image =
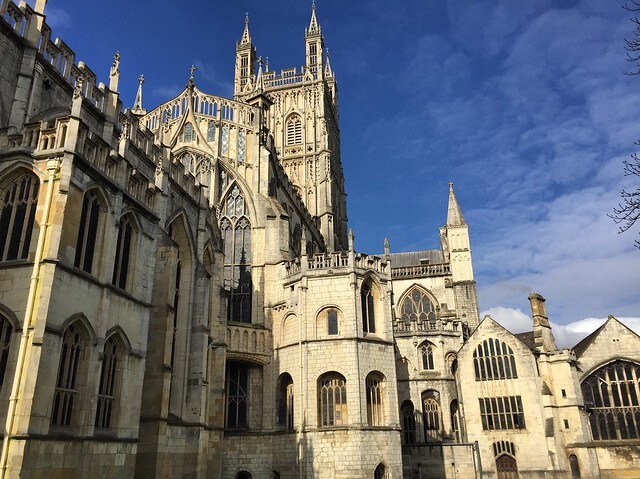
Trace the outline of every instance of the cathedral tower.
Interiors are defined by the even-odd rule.
[[[249,28],[249,17],[247,13],[245,17],[245,27],[240,42],[236,44],[236,58],[234,82],[234,98],[238,99],[241,95],[251,93],[253,87],[253,83],[255,71],[256,57],[256,50],[252,43]]]

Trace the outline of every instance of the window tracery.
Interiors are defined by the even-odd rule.
[[[428,342],[424,342],[420,348],[420,352],[422,368],[424,370],[434,370],[434,357],[433,350],[434,348],[432,344]]]
[[[126,289],[134,246],[135,230],[132,219],[126,215],[121,221],[120,224],[116,246],[116,253],[113,272],[112,283],[122,289]]]
[[[112,428],[112,422],[114,418],[116,409],[116,390],[122,353],[114,337],[112,336],[106,340],[104,348],[97,401],[97,405],[95,423],[95,428],[108,430]]]
[[[366,392],[367,414],[368,424],[372,426],[379,426],[384,425],[384,417],[383,410],[382,393],[384,377],[380,373],[372,372],[366,377]]]
[[[229,321],[251,323],[252,284],[251,273],[251,224],[248,217],[248,213],[244,198],[237,185],[234,185],[222,206],[220,226],[224,248],[224,281],[225,287],[229,292],[227,315]]]
[[[6,187],[2,191],[0,201],[0,261],[6,261],[20,259],[27,259],[34,227],[39,189],[39,179],[32,174],[26,173],[15,179]]]
[[[238,131],[237,146],[237,161],[241,164],[245,162],[246,156],[246,131],[242,129]]]
[[[594,440],[623,440],[640,438],[640,365],[622,360],[617,360],[602,367],[591,374],[582,382],[581,388],[588,412],[590,425]]]
[[[278,424],[286,427],[286,430],[293,430],[294,426],[294,385],[293,380],[288,373],[283,373],[280,377],[278,381]]]
[[[329,373],[324,375],[320,378],[318,383],[319,423],[320,427],[343,425],[347,423],[347,403],[346,382],[344,377],[337,373]]]
[[[515,358],[512,348],[502,341],[495,338],[488,338],[479,344],[473,354],[475,377],[476,381],[507,379],[517,378],[517,372]]]
[[[54,396],[54,400],[51,421],[52,426],[68,427],[72,425],[72,421],[78,395],[78,376],[87,342],[86,336],[81,330],[78,323],[76,322],[69,325],[63,333],[62,348]]]
[[[225,124],[222,127],[221,147],[221,151],[224,156],[228,155],[229,139],[229,125]]]
[[[502,430],[509,429],[526,429],[525,420],[521,396],[503,396],[499,397],[488,397],[478,398],[482,425],[484,430],[491,430],[498,429]]]
[[[433,305],[427,293],[421,288],[414,286],[404,298],[400,309],[402,320],[406,322],[411,321],[435,321],[436,317]]]
[[[79,268],[89,273],[92,273],[94,256],[96,249],[96,244],[98,241],[98,231],[100,226],[101,216],[101,211],[100,200],[96,191],[93,190],[88,192],[84,195],[76,248],[74,265]]]
[[[297,114],[292,114],[287,121],[286,126],[286,145],[288,146],[300,144],[302,143],[302,126],[301,117]]]
[[[441,418],[441,410],[439,400],[439,394],[435,391],[428,391],[422,394],[423,410],[423,417],[425,437],[426,441],[437,441],[441,439],[441,427],[442,423]]]
[[[191,123],[187,123],[184,127],[183,134],[183,141],[186,142],[190,142],[195,140],[195,134],[193,126]]]

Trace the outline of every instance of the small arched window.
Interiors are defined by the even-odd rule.
[[[480,343],[474,351],[473,356],[475,375],[476,381],[508,379],[517,378],[517,372],[515,358],[512,348],[504,342],[498,339],[492,338],[488,338]]]
[[[294,386],[292,377],[287,373],[283,373],[278,379],[278,425],[286,427],[286,430],[293,430],[294,426]]]
[[[497,479],[514,479],[519,477],[518,474],[517,463],[515,458],[507,454],[503,454],[496,458]]]
[[[379,426],[384,425],[384,420],[383,403],[382,398],[384,377],[381,373],[373,372],[366,377],[366,392],[367,414],[368,424],[372,426]]]
[[[117,405],[117,401],[116,392],[119,385],[122,356],[122,349],[113,335],[105,341],[101,370],[95,421],[95,427],[98,429],[108,430],[112,429],[114,419],[116,415]]]
[[[386,479],[387,477],[386,468],[384,464],[380,463],[376,468],[374,472],[374,479]]]
[[[361,287],[361,304],[363,324],[363,331],[365,334],[370,333],[375,333],[376,331],[375,322],[374,297],[370,280],[366,280]]]
[[[326,312],[327,318],[327,330],[329,335],[338,335],[338,314],[337,310],[333,308],[329,308]]]
[[[617,360],[602,367],[589,375],[582,383],[581,388],[588,412],[590,424],[594,440],[619,440],[638,439],[640,435],[640,365],[627,361]]]
[[[347,400],[346,381],[344,377],[337,373],[327,373],[319,378],[318,385],[319,423],[320,427],[335,426],[347,424]]]
[[[286,146],[301,144],[302,142],[302,123],[301,118],[298,114],[293,114],[288,118],[286,125]]]
[[[416,425],[414,405],[410,400],[407,400],[402,403],[401,412],[402,429],[403,437],[403,442],[406,444],[414,444],[416,441]]]
[[[249,472],[245,471],[241,471],[236,474],[235,479],[252,479],[252,476]]]
[[[8,362],[9,351],[11,343],[11,338],[13,330],[11,322],[4,316],[0,313],[0,388],[3,384]]]
[[[445,360],[448,367],[449,372],[453,375],[455,376],[457,369],[457,357],[456,353],[451,352],[446,355]]]
[[[67,427],[72,425],[74,412],[81,406],[77,404],[78,398],[78,378],[88,341],[86,334],[82,331],[80,324],[76,321],[68,326],[63,333],[60,360],[55,390],[51,422],[52,426]]]
[[[434,347],[430,342],[426,342],[421,345],[420,350],[421,362],[423,370],[434,370]]]
[[[208,122],[207,131],[207,141],[212,143],[215,139],[216,130],[216,126],[214,121],[210,121]]]
[[[96,252],[97,243],[99,239],[99,232],[101,220],[101,206],[99,196],[95,190],[91,190],[84,195],[76,248],[74,264],[77,267],[91,274],[93,268],[94,256]]]
[[[401,319],[406,322],[411,321],[421,321],[419,322],[434,321],[436,319],[433,305],[426,291],[418,286],[414,286],[405,296],[400,307],[401,315]]]
[[[27,259],[31,242],[35,219],[39,189],[39,181],[37,177],[29,173],[25,173],[14,180],[1,190],[0,205],[0,261],[6,261],[20,259]]]
[[[135,229],[132,217],[126,216],[120,222],[116,247],[116,252],[112,283],[120,288],[127,289],[127,281],[130,275],[133,261],[131,261],[134,255],[135,237]]]
[[[192,123],[187,123],[184,128],[184,132],[183,137],[184,142],[191,142],[191,141],[195,140],[195,134]]]
[[[574,478],[581,478],[581,473],[577,456],[573,454],[572,453],[569,457],[569,461],[571,472],[571,477]]]

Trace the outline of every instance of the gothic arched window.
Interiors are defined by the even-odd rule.
[[[68,427],[72,425],[73,415],[78,406],[78,377],[84,353],[88,342],[87,337],[82,330],[79,323],[76,321],[68,326],[63,333],[62,344],[59,367],[54,396],[54,400],[51,420],[51,424],[55,426]]]
[[[27,259],[29,251],[34,224],[39,190],[39,179],[31,174],[25,173],[14,180],[1,190],[0,205],[0,261],[6,261],[20,259]]]
[[[195,140],[195,134],[192,123],[187,123],[184,128],[183,139],[184,142],[190,142]]]
[[[404,321],[435,321],[436,318],[433,305],[427,293],[421,288],[414,286],[404,298],[400,307],[401,315],[401,319]]]
[[[425,439],[428,441],[437,441],[441,439],[441,427],[442,423],[441,418],[441,410],[439,400],[439,393],[435,391],[427,391],[422,394],[423,416]]]
[[[120,364],[122,360],[122,348],[120,348],[114,336],[110,336],[105,343],[100,378],[95,423],[95,428],[108,430],[112,428],[117,406],[116,390],[119,382]]]
[[[374,472],[374,479],[385,479],[387,478],[386,469],[385,465],[381,463],[379,463]]]
[[[286,430],[293,430],[294,426],[294,386],[292,377],[287,373],[283,373],[278,379],[278,425],[286,427]]]
[[[248,403],[249,379],[249,367],[243,363],[229,362],[227,369],[227,428],[232,429],[244,429],[248,427],[248,417],[249,407]]]
[[[132,269],[132,260],[135,243],[135,229],[133,221],[131,217],[125,216],[120,222],[116,247],[116,253],[113,272],[112,283],[120,288],[127,289],[127,280],[129,276],[130,269]]]
[[[13,330],[11,322],[4,316],[0,313],[0,387],[2,386],[7,367],[9,351],[11,342],[11,337]]]
[[[384,377],[381,373],[373,372],[366,377],[366,392],[367,414],[368,424],[372,426],[380,426],[384,424],[384,417],[382,396]]]
[[[363,331],[365,334],[370,333],[375,333],[375,318],[374,297],[372,287],[371,280],[366,280],[361,287],[361,304],[363,324]]]
[[[623,440],[640,438],[640,365],[622,360],[617,360],[602,367],[592,373],[583,381],[581,386],[584,399],[589,415],[589,419],[594,440]]]
[[[318,384],[319,426],[321,427],[342,425],[347,423],[347,403],[346,382],[344,377],[337,373],[328,373],[320,377]]]
[[[475,377],[476,381],[485,380],[492,380],[517,378],[517,372],[515,358],[512,348],[502,341],[494,338],[488,338],[479,344],[473,354]]]
[[[74,264],[77,267],[89,273],[92,272],[97,243],[101,240],[99,233],[101,226],[101,204],[99,196],[95,190],[91,190],[84,195],[76,248]]]
[[[235,184],[221,206],[220,228],[224,245],[224,285],[229,293],[227,315],[229,321],[251,323],[252,282],[251,275],[251,224],[249,220],[247,207],[243,195]]]
[[[302,124],[301,117],[297,114],[292,114],[288,119],[286,125],[286,139],[285,143],[287,146],[301,144],[302,142]]]
[[[414,404],[409,400],[407,400],[402,403],[401,412],[402,430],[403,436],[403,442],[406,444],[414,444],[416,441],[416,426]]]
[[[576,455],[573,454],[569,456],[569,460],[571,472],[571,477],[574,478],[581,478],[581,474],[578,459]]]
[[[430,342],[426,342],[421,345],[420,350],[421,362],[423,370],[434,370],[434,355],[433,353],[434,347]]]
[[[207,131],[207,141],[212,142],[215,140],[216,126],[214,121],[210,121],[208,122]]]
[[[458,401],[454,399],[450,404],[450,414],[452,435],[453,435],[456,442],[460,442],[460,429],[459,412]]]

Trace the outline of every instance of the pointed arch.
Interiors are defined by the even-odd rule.
[[[196,249],[195,244],[195,240],[193,236],[189,221],[184,208],[180,208],[171,215],[167,220],[165,229],[171,238],[171,231],[176,225],[180,225],[181,231],[183,231],[186,244],[181,244],[182,247],[188,247],[190,260],[193,253]]]
[[[363,280],[360,290],[361,309],[362,321],[362,327],[364,335],[371,334],[376,334],[376,331],[381,329],[378,325],[378,317],[380,316],[378,303],[379,303],[381,293],[380,291],[380,287],[373,274],[367,274]],[[378,333],[382,333],[384,331],[378,331]]]
[[[420,359],[421,368],[423,371],[427,371],[434,370],[435,368],[434,354],[437,347],[431,342],[426,340],[418,346],[418,351]]]
[[[402,435],[403,443],[408,445],[416,443],[416,426],[415,409],[412,401],[408,399],[403,401],[400,408],[400,414],[402,430]]]
[[[133,274],[135,270],[135,263],[139,233],[139,227],[140,223],[135,214],[131,211],[127,211],[121,217],[119,223],[112,279],[112,284],[122,289],[131,289],[131,285],[134,284]]]
[[[301,115],[296,112],[291,112],[285,120],[285,145],[288,146],[298,145],[303,143],[302,126],[302,119]]]
[[[108,196],[101,185],[93,184],[84,190],[75,251],[74,266],[88,273],[97,275],[102,251],[108,213],[112,211],[109,201]]]
[[[70,324],[77,322],[83,330],[83,331],[87,336],[90,345],[97,345],[97,337],[94,329],[87,317],[83,313],[79,312],[68,317],[60,326],[58,331],[62,334],[64,330],[68,328]]]
[[[294,430],[294,384],[292,376],[288,372],[284,372],[278,377],[277,398],[277,424],[286,428],[286,430]]]
[[[119,343],[123,350],[126,355],[130,355],[132,352],[132,348],[131,344],[127,335],[121,326],[117,325],[112,327],[107,331],[105,335],[105,339],[113,338]]]
[[[433,294],[419,284],[414,284],[406,289],[402,295],[398,304],[398,316],[403,321],[408,322],[412,321],[423,322],[436,320],[436,312],[437,302]]]

